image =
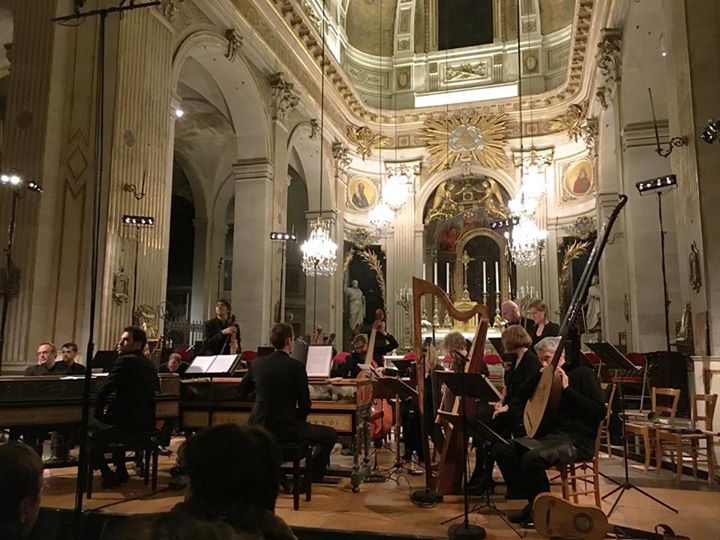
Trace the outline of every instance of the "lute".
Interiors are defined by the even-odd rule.
[[[557,378],[556,370],[563,352],[565,341],[581,310],[582,300],[587,292],[592,278],[596,271],[603,251],[616,218],[628,199],[626,195],[621,194],[618,202],[603,227],[591,252],[567,310],[562,323],[559,334],[561,340],[549,366],[543,370],[540,380],[532,396],[527,402],[524,412],[524,426],[529,437],[534,437],[541,431],[543,426],[558,408],[562,387]]]

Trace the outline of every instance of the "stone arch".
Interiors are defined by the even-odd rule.
[[[323,153],[322,176],[320,172],[320,135],[318,130],[313,138],[311,137],[313,129],[310,122],[301,122],[294,127],[288,138],[288,154],[292,156],[291,161],[295,166],[295,170],[303,179],[307,187],[309,210],[319,210],[320,182],[316,179],[321,178],[323,193],[323,210],[334,204],[335,187],[331,180],[334,176],[332,154],[332,150],[327,141],[322,141],[325,145]]]

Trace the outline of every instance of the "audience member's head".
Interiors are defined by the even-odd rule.
[[[514,301],[509,300],[501,303],[501,314],[503,318],[510,323],[517,323],[521,320],[521,315],[519,307]]]
[[[38,361],[38,365],[45,365],[49,369],[53,369],[56,360],[57,352],[56,347],[53,343],[49,342],[43,342],[39,344],[37,351]]]
[[[42,463],[36,452],[26,444],[17,441],[0,444],[0,530],[15,530],[22,536],[29,534],[38,516],[41,498],[42,476]]]
[[[534,320],[537,325],[543,325],[549,322],[549,307],[543,300],[537,299],[530,303],[528,309],[528,313],[530,317]]]
[[[234,424],[225,424],[211,427],[201,432],[188,441],[185,451],[185,464],[188,471],[192,496],[198,498],[207,503],[221,507],[240,505],[253,505],[270,510],[274,510],[278,489],[280,474],[280,460],[279,449],[272,436],[265,430],[254,427],[245,427]]]
[[[524,348],[526,349],[532,346],[532,338],[522,326],[518,325],[512,325],[505,329],[502,334],[501,338],[503,349],[507,352],[512,352]]]
[[[129,354],[135,352],[142,352],[147,344],[147,337],[144,330],[136,326],[129,326],[124,328],[117,346],[117,350],[119,354]]]
[[[545,366],[549,365],[561,341],[561,337],[546,337],[539,341],[535,346],[535,350],[541,363]],[[564,351],[558,364],[561,368],[564,363]]]
[[[368,339],[367,335],[363,334],[357,334],[352,341],[352,347],[354,352],[360,355],[363,355],[367,353],[368,345]]]
[[[293,338],[293,331],[292,326],[286,323],[276,323],[271,330],[270,340],[273,347],[277,350],[284,350],[289,353],[292,348]]]
[[[176,372],[180,367],[182,363],[182,358],[180,354],[176,353],[171,353],[168,358],[167,365],[168,369],[172,372]]]
[[[68,366],[73,364],[78,353],[78,347],[76,343],[72,342],[69,342],[62,345],[61,351],[63,360]]]

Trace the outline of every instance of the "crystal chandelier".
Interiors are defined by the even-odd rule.
[[[371,226],[374,230],[381,234],[389,229],[393,219],[393,212],[387,204],[382,199],[368,214],[368,218]]]
[[[319,206],[320,216],[311,222],[309,237],[301,246],[302,254],[301,266],[305,274],[312,277],[327,276],[334,274],[337,268],[337,245],[332,239],[329,222],[322,217],[323,199],[323,183],[322,179],[323,167],[324,103],[325,81],[325,54],[326,46],[325,33],[326,29],[325,14],[325,1],[323,0],[322,9],[322,52],[320,65],[321,75],[320,130],[320,139],[319,180],[320,184],[319,195]]]
[[[405,204],[408,198],[408,186],[410,178],[407,172],[401,168],[395,170],[391,170],[382,188],[382,198],[385,203],[391,210],[396,211],[400,210]]]
[[[334,274],[337,268],[337,261],[336,257],[337,247],[336,243],[332,240],[329,223],[321,218],[311,221],[309,238],[302,244],[301,249],[303,254],[301,265],[305,274],[312,277],[321,276],[330,276]]]
[[[537,224],[530,218],[526,216],[522,216],[514,227],[510,233],[506,232],[505,236],[508,241],[508,248],[512,258],[515,263],[520,266],[531,266],[535,265],[537,256],[539,251],[542,247],[547,236],[547,231],[539,228]]]

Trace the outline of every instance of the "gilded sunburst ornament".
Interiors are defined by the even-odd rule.
[[[495,115],[485,116],[478,114],[458,112],[447,118],[430,118],[426,120],[418,139],[427,146],[430,163],[430,173],[454,166],[457,162],[465,163],[474,161],[485,167],[493,169],[503,169],[508,162],[504,149],[504,142],[508,132],[506,125],[507,114],[503,113]]]

